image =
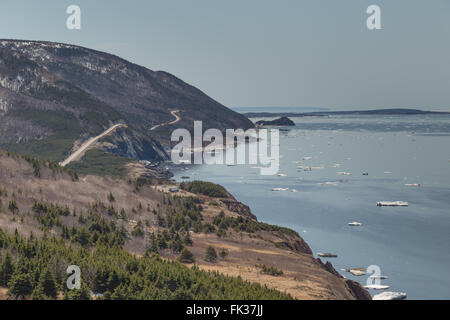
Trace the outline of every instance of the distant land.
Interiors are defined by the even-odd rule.
[[[319,116],[342,115],[416,115],[439,114],[450,114],[450,112],[426,111],[415,109],[377,109],[373,110],[368,110],[346,111],[328,111],[306,112],[247,112],[242,114],[248,118],[265,117],[296,117]]]
[[[319,107],[297,106],[255,106],[253,107],[233,107],[231,108],[232,110],[240,113],[255,112],[287,112],[291,113],[292,112],[296,113],[315,112],[326,111],[330,111],[330,109],[328,108]]]
[[[293,121],[286,117],[282,117],[271,121],[267,121],[261,120],[256,122],[256,125],[269,126],[295,126],[295,124]]]

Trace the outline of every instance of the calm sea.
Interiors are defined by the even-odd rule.
[[[182,166],[175,170],[177,181],[183,176],[222,184],[239,200],[249,205],[260,221],[289,227],[297,231],[310,245],[314,253],[329,252],[337,254],[338,258],[329,259],[340,273],[365,285],[367,276],[355,277],[343,270],[347,268],[375,265],[380,266],[382,276],[389,276],[381,284],[390,286],[389,291],[406,292],[409,299],[450,299],[450,116],[341,116],[293,118],[296,123],[296,127],[282,128],[280,136],[280,172],[286,176],[260,176],[259,170],[247,165],[230,167],[222,165]],[[398,201],[409,201],[409,207],[376,207],[377,201]],[[354,221],[363,223],[362,227],[349,227],[348,223]],[[288,191],[273,192],[271,188],[288,188]],[[298,166],[313,167],[312,171],[304,171]],[[420,187],[404,186],[408,184],[420,184]],[[348,175],[337,174],[341,172],[352,173]],[[370,291],[374,295],[380,291]]]

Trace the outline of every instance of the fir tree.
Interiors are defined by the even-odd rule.
[[[195,262],[195,257],[193,253],[191,252],[186,248],[184,248],[181,252],[180,256],[179,256],[178,260],[183,263],[191,263]]]
[[[14,266],[10,252],[8,251],[3,261],[1,262],[0,267],[0,285],[3,286],[7,286],[8,282],[9,282],[14,271]]]
[[[56,282],[52,273],[51,273],[48,269],[41,273],[38,285],[35,290],[38,294],[42,294],[46,297],[53,299],[56,299],[58,292],[57,286]]]
[[[204,260],[208,262],[214,263],[217,262],[217,255],[216,251],[213,246],[208,246],[206,249],[205,257]]]
[[[33,285],[31,277],[29,274],[21,273],[14,273],[10,280],[8,284],[9,286],[8,294],[16,298],[17,299],[24,299],[31,295],[31,294],[33,290]]]

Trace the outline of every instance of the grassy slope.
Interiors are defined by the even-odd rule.
[[[20,233],[27,235],[31,231],[38,236],[42,236],[41,228],[34,217],[32,208],[34,201],[41,199],[66,206],[71,210],[76,209],[78,214],[85,214],[91,210],[94,203],[103,203],[107,206],[111,204],[118,211],[123,209],[129,221],[141,222],[154,232],[169,230],[168,223],[189,222],[193,211],[180,206],[179,197],[195,197],[203,201],[202,224],[214,224],[215,217],[222,211],[229,217],[239,217],[236,213],[229,211],[219,198],[191,194],[185,191],[174,194],[168,191],[169,184],[165,189],[132,183],[120,178],[89,176],[80,177],[76,183],[69,177],[42,168],[40,177],[34,176],[32,167],[21,160],[0,156],[0,166],[8,168],[9,172],[0,172],[0,187],[8,189],[8,196],[3,198],[3,212],[0,216],[0,226],[11,235],[17,227]],[[285,232],[276,228],[269,228],[262,223],[259,229],[247,224],[252,231],[239,231],[229,228],[224,236],[219,237],[216,233],[217,227],[213,226],[213,231],[199,231],[192,234],[194,244],[189,249],[197,258],[197,262],[201,269],[215,271],[263,284],[302,299],[353,299],[344,280],[325,270],[311,255],[279,245],[281,243],[294,243],[301,240],[295,233]],[[230,252],[228,257],[213,264],[204,261],[205,247],[212,245],[218,250],[225,248]],[[146,248],[146,241],[138,236],[132,236],[125,242],[125,249],[138,255],[142,255]],[[130,235],[137,224],[114,218],[108,214],[103,214],[104,218],[114,221],[119,226],[125,228]],[[264,274],[255,265],[262,264],[279,269],[285,273],[281,276],[276,277]],[[19,206],[19,214],[12,220],[11,213],[7,211],[7,205],[13,195]],[[162,249],[158,252],[165,258],[176,259],[178,255],[170,249]],[[114,195],[114,203],[108,200],[110,194]],[[52,232],[60,233],[58,227],[53,227]],[[70,217],[62,217],[63,221],[67,220],[72,224]],[[166,222],[161,224],[160,217]]]
[[[62,111],[53,111],[49,110],[45,111],[28,108],[11,111],[11,116],[18,117],[26,120],[30,120],[40,126],[48,128],[52,131],[52,135],[44,139],[20,144],[10,144],[2,146],[5,150],[36,156],[53,161],[58,161],[62,159],[64,155],[69,153],[75,141],[80,138],[83,131],[78,121],[73,115],[68,112]]]
[[[188,268],[178,263],[170,262],[156,258],[143,258],[129,253],[134,251],[130,247],[142,251],[146,247],[137,248],[143,240],[138,236],[132,236],[133,225],[113,214],[103,206],[102,201],[123,209],[129,219],[146,220],[150,225],[155,218],[150,208],[167,211],[173,205],[164,205],[165,201],[161,194],[144,185],[139,188],[121,179],[116,180],[91,176],[74,181],[62,171],[55,170],[42,163],[39,176],[29,162],[15,155],[0,154],[0,166],[11,169],[8,173],[0,172],[0,198],[3,204],[0,210],[0,256],[5,256],[7,250],[13,254],[18,266],[23,264],[20,259],[27,259],[26,266],[32,269],[24,272],[22,267],[17,269],[28,274],[39,264],[44,269],[48,263],[50,267],[56,255],[62,264],[73,264],[74,260],[81,265],[83,270],[89,268],[98,274],[103,272],[116,272],[123,281],[119,289],[111,289],[110,293],[116,298],[146,299],[151,298],[174,299],[178,298],[211,299],[288,299],[290,296],[238,278],[232,278],[221,275]],[[43,233],[47,232],[59,238],[63,235],[64,225],[79,231],[86,228],[90,230],[86,235],[97,234],[84,249],[100,249],[100,251],[82,250],[77,236],[63,242],[42,239]],[[28,240],[13,238],[14,230],[25,236],[32,232],[42,243],[36,247],[43,251],[35,256],[28,254],[21,246]],[[126,251],[116,244],[112,247],[103,247],[105,241],[117,240],[124,231],[128,235],[124,238],[129,249]],[[110,280],[104,282],[97,277],[84,279],[95,289],[113,286]],[[139,282],[143,289],[132,286],[125,290],[128,281]],[[14,214],[7,204],[13,201],[19,206]],[[65,275],[58,270],[54,276],[58,279]],[[10,172],[14,172],[14,179],[6,179]],[[146,209],[136,207],[137,203],[146,205]],[[155,281],[148,280],[155,275],[159,275]],[[114,201],[108,196],[113,192],[115,196]],[[55,203],[61,203],[61,211]],[[77,216],[71,215],[76,208]],[[78,217],[85,216],[83,223]],[[58,282],[62,289],[64,281]],[[135,266],[131,272],[129,265]],[[5,237],[3,231],[10,235]],[[36,202],[42,203],[39,208]],[[175,285],[172,279],[177,279]],[[174,284],[178,289],[173,290]]]
[[[81,174],[89,174],[103,176],[118,176],[122,177],[127,174],[127,170],[124,166],[132,161],[127,158],[122,157],[112,154],[108,152],[97,149],[93,149],[86,152],[85,156],[80,161],[72,162],[67,166]]]

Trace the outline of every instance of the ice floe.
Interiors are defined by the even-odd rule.
[[[275,191],[287,191],[290,189],[288,188],[273,188],[270,190]]]
[[[387,291],[376,295],[374,295],[373,300],[403,300],[407,298],[407,297],[406,293],[400,292],[391,292]]]
[[[336,258],[338,257],[337,254],[329,253],[318,253],[316,254],[320,257],[327,258]]]
[[[386,290],[390,288],[389,286],[385,285],[368,285],[364,286],[364,288],[374,290]]]
[[[383,207],[381,206],[409,206],[409,203],[404,201],[379,201],[381,202],[377,202],[377,206]]]

